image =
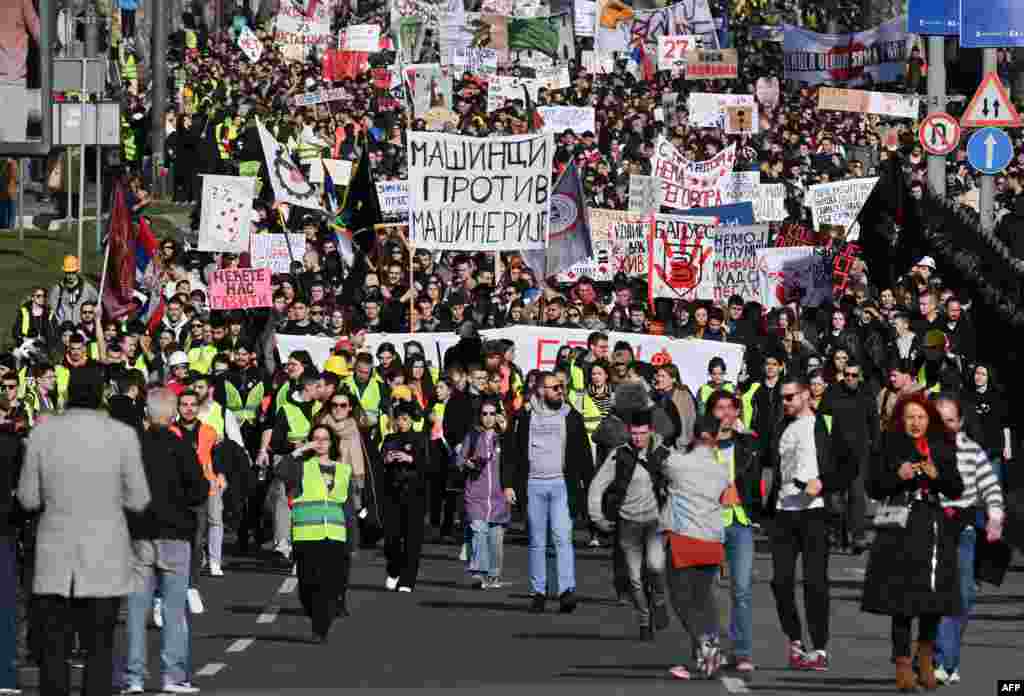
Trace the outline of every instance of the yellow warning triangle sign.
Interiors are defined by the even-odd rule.
[[[961,126],[965,128],[993,127],[1020,127],[1022,124],[1020,116],[1011,101],[1003,84],[995,72],[989,72],[984,78],[981,84],[961,118]]]

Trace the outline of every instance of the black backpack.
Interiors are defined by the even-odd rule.
[[[634,473],[637,462],[636,456],[631,447],[625,446],[617,449],[615,456],[615,477],[603,493],[601,503],[602,515],[610,522],[618,522],[621,506]]]

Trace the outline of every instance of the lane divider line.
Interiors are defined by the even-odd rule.
[[[223,663],[209,663],[195,673],[195,676],[206,677],[215,675],[227,666]]]
[[[251,638],[246,638],[244,639],[239,639],[233,642],[225,651],[229,653],[237,653],[246,650],[255,640]]]
[[[257,624],[266,624],[273,623],[277,618],[280,610],[279,607],[272,606],[267,608],[266,612],[260,614],[257,618]]]
[[[735,677],[724,676],[720,678],[720,680],[730,694],[741,694],[750,693],[750,691],[743,680]]]
[[[278,591],[279,594],[288,594],[294,591],[298,583],[297,578],[289,577],[284,580]]]

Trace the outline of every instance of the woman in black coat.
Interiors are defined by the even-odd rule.
[[[946,430],[933,404],[920,392],[901,398],[896,406],[886,436],[884,455],[875,465],[867,484],[867,492],[872,498],[910,507],[905,526],[878,528],[866,572],[862,602],[862,611],[892,616],[893,656],[897,666],[897,688],[902,691],[914,691],[915,681],[911,659],[911,631],[913,618],[918,618],[918,655],[921,684],[927,689],[936,688],[932,658],[939,620],[944,615],[956,615],[959,611],[957,526],[944,517],[938,498],[940,493],[952,499],[960,497],[965,489],[957,467],[954,436]]]

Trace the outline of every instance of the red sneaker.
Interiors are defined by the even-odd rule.
[[[807,657],[803,649],[801,641],[791,641],[788,646],[788,659],[789,669],[798,670],[802,669]]]
[[[828,657],[826,653],[820,651],[816,651],[806,655],[799,668],[800,669],[806,671],[826,672],[829,671],[829,666]]]

